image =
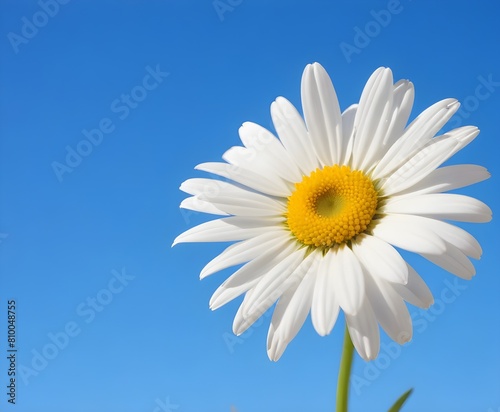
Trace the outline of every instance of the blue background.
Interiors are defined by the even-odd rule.
[[[379,66],[392,67],[396,79],[409,78],[417,87],[413,117],[434,102],[450,96],[469,103],[449,126],[472,124],[481,128],[481,136],[449,162],[484,164],[493,173],[492,179],[461,191],[477,197],[498,210],[500,80],[498,2],[375,1],[287,1],[213,0],[91,1],[65,3],[5,0],[0,3],[0,96],[1,170],[0,409],[31,412],[98,411],[333,411],[344,319],[340,318],[330,337],[318,337],[309,320],[278,363],[269,362],[265,349],[269,314],[237,340],[230,330],[239,299],[213,313],[207,308],[210,295],[232,271],[225,271],[199,282],[199,270],[226,245],[190,244],[169,248],[176,235],[208,218],[198,214],[180,211],[177,204],[186,196],[177,188],[184,179],[202,175],[191,168],[204,161],[219,161],[224,150],[239,143],[236,129],[247,119],[271,128],[269,104],[282,94],[300,108],[300,78],[305,64],[319,61],[333,78],[342,109],[357,101],[368,76]],[[404,411],[498,411],[500,403],[498,220],[486,225],[462,225],[476,236],[485,250],[472,282],[459,280],[421,258],[405,254],[433,290],[437,304],[426,314],[411,306],[415,329],[413,342],[403,347],[390,346],[390,338],[382,334],[383,351],[377,361],[367,364],[357,356],[354,363],[351,411],[385,411],[406,388],[416,388]],[[8,299],[17,300],[18,360],[17,405],[7,405],[6,316]],[[57,177],[53,162],[65,163],[67,152],[79,146],[81,150],[93,150]],[[107,131],[99,144],[88,147],[81,131],[97,129],[103,120]],[[149,91],[140,90],[149,67],[170,74],[154,82],[149,77]],[[489,92],[475,96],[481,77],[494,80]],[[133,92],[138,99],[127,114],[121,97]],[[113,280],[113,269],[122,275],[122,283]]]

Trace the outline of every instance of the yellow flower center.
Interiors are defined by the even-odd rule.
[[[301,182],[295,184],[295,190],[288,199],[286,218],[288,227],[297,240],[305,245],[319,247],[329,247],[346,242],[367,229],[377,209],[377,192],[371,180],[362,172],[358,170],[352,170],[347,166],[341,166],[335,165],[317,169],[308,176],[304,176]]]

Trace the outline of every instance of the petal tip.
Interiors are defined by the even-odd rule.
[[[398,334],[396,341],[398,344],[402,345],[411,341],[412,337],[412,332],[410,331],[402,331],[402,332]]]
[[[460,103],[457,99],[451,98],[450,100],[449,98],[449,102],[446,106],[446,109],[450,110],[451,109],[458,109],[460,107]]]

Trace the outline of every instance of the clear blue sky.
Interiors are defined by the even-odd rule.
[[[246,120],[270,127],[269,104],[281,94],[300,107],[300,78],[305,64],[318,61],[330,72],[343,109],[356,101],[368,76],[379,66],[392,67],[396,78],[410,78],[417,88],[413,117],[436,101],[453,96],[468,104],[449,126],[472,124],[482,129],[478,138],[449,162],[486,165],[494,177],[464,191],[488,203],[495,213],[498,209],[500,78],[498,2],[378,1],[255,1],[245,0],[59,1],[2,1],[0,5],[0,131],[1,138],[0,265],[0,409],[27,412],[135,411],[220,412],[332,411],[343,330],[343,318],[329,337],[320,338],[309,320],[278,363],[269,362],[265,348],[269,315],[238,340],[232,339],[231,325],[239,300],[211,313],[208,298],[231,271],[225,271],[199,282],[199,270],[226,245],[190,244],[169,248],[175,236],[207,217],[179,211],[178,205],[185,196],[177,188],[184,179],[201,175],[192,168],[203,161],[219,161],[224,150],[239,143],[236,129]],[[437,303],[427,315],[413,306],[414,340],[397,351],[382,334],[382,356],[371,364],[355,359],[351,412],[384,411],[406,388],[416,388],[404,411],[497,411],[500,406],[500,300],[498,219],[487,225],[463,225],[483,244],[484,256],[476,265],[478,274],[470,283],[458,279],[418,257],[405,255],[429,284]],[[7,301],[13,299],[17,307],[17,406],[7,405]]]

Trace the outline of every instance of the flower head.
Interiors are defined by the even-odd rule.
[[[482,248],[468,232],[445,221],[484,222],[491,220],[491,210],[483,203],[471,197],[445,192],[481,181],[490,176],[486,169],[475,165],[439,166],[478,136],[477,127],[466,126],[435,136],[460,106],[455,99],[445,99],[428,108],[407,126],[414,97],[413,84],[405,79],[394,84],[391,69],[378,68],[367,82],[359,102],[341,113],[335,91],[329,76],[319,63],[305,67],[301,93],[305,122],[292,104],[281,96],[271,106],[271,115],[279,139],[266,129],[254,123],[245,122],[238,132],[243,145],[230,148],[223,156],[224,162],[202,163],[195,168],[220,176],[225,180],[196,178],[185,181],[180,189],[191,195],[180,204],[182,208],[224,216],[192,228],[176,238],[174,243],[195,242],[236,241],[202,269],[201,278],[231,266],[242,265],[215,291],[209,305],[214,310],[244,293],[244,298],[234,319],[233,332],[240,335],[277,301],[268,333],[268,355],[273,360],[279,359],[310,313],[315,330],[322,336],[330,333],[342,308],[354,347],[365,360],[374,359],[380,350],[379,325],[399,344],[412,339],[412,323],[405,301],[425,309],[433,303],[432,294],[420,276],[402,257],[396,248],[414,252],[461,278],[469,279],[476,273],[469,257],[479,259]]]

